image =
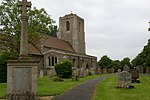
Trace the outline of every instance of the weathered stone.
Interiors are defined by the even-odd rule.
[[[131,74],[132,82],[134,83],[135,82],[139,82],[139,73],[137,69],[135,68],[133,69],[131,69]]]
[[[147,67],[146,70],[146,74],[150,74],[150,67]]]
[[[129,72],[130,71],[130,67],[127,65],[126,64],[123,68],[123,71],[128,71]]]
[[[144,70],[143,72],[144,69],[143,66],[137,66],[136,69],[137,69],[139,73],[143,74]]]
[[[32,61],[28,60],[30,61],[24,60],[26,61],[20,60],[22,61],[18,60],[14,60],[12,61],[8,61],[7,66],[7,93],[6,100],[27,100],[27,99],[24,98],[29,98],[28,100],[38,100],[35,98],[38,98],[37,93],[37,71],[38,61]],[[22,99],[19,99],[20,97]],[[16,99],[17,97],[18,99]],[[36,97],[33,97],[34,96]],[[12,99],[13,98],[15,99]],[[33,99],[34,98],[36,99]]]
[[[43,77],[44,75],[44,70],[40,70],[40,74],[39,77]]]
[[[130,73],[126,71],[123,71],[119,73],[118,76],[118,86],[121,87],[127,88],[127,87],[131,85],[131,74]]]
[[[104,68],[102,69],[103,71],[102,70],[103,74],[107,74],[108,72],[107,73],[107,68]]]

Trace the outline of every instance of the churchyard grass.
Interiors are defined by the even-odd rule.
[[[141,83],[135,83],[131,84],[136,88],[132,89],[118,88],[116,88],[118,80],[118,79],[117,75],[114,75],[113,77],[106,79],[102,81],[98,84],[97,83],[95,95],[93,96],[93,100],[150,100],[150,94],[149,96],[150,90],[150,76],[142,75],[140,75],[140,79]]]
[[[0,99],[5,97],[6,93],[6,83],[0,83]]]
[[[94,76],[89,76],[85,78],[80,78],[79,81],[74,81],[73,83],[71,79],[64,79],[64,81],[62,82],[54,82],[52,78],[45,77],[43,78],[38,78],[38,95],[41,96],[51,96],[55,95],[60,94],[70,89],[74,86],[83,82],[87,81],[87,80],[99,77],[101,75],[92,75]],[[6,83],[0,83],[0,99],[3,98],[5,98],[6,94]]]

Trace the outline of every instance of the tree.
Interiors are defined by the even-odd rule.
[[[111,62],[112,60],[108,57],[106,56],[108,55],[105,55],[102,57],[101,58],[98,62],[99,66],[107,68],[111,66]]]
[[[130,59],[131,58],[127,57],[122,60],[121,61],[121,65],[122,67],[126,65],[129,65],[127,66],[131,67]]]
[[[10,52],[11,51],[19,51],[19,39],[21,31],[21,26],[20,17],[21,11],[18,7],[18,3],[15,2],[15,0],[3,0],[3,1],[0,6],[0,38],[0,45],[2,45],[2,48],[0,48],[1,49],[3,49],[8,48],[6,49],[7,51],[9,47]],[[48,16],[48,13],[43,8],[39,10],[34,7],[33,9],[29,10],[29,15],[28,13],[29,19],[29,24],[28,28],[29,38],[29,42],[30,42],[34,43],[37,39],[39,36],[39,34],[45,34],[50,35],[55,37],[57,36],[57,32],[58,30],[56,25],[53,24],[55,23],[51,18],[49,14]]]
[[[55,68],[58,78],[70,78],[72,75],[72,66],[73,66],[71,61],[66,60],[64,61],[59,63],[55,65]]]
[[[12,60],[17,59],[19,55],[17,54],[19,53],[9,52],[5,52],[1,54],[0,55],[0,83],[6,82],[7,80],[7,62],[6,61],[8,60]]]
[[[144,47],[141,53],[140,53],[132,60],[132,64],[135,68],[137,65],[147,66],[150,66],[150,40],[149,38],[147,45],[145,46]]]
[[[116,71],[118,71],[116,70],[121,69],[121,62],[118,60],[114,60],[111,62],[111,66],[116,69],[114,70]]]

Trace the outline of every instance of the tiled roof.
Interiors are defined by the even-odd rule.
[[[39,40],[35,45],[31,44],[29,44],[29,54],[36,54],[41,55],[42,54],[41,47],[53,48],[56,49],[63,50],[71,52],[75,52],[75,51],[72,47],[70,43],[64,40],[59,39],[51,36],[41,36]]]

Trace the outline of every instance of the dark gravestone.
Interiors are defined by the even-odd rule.
[[[144,71],[142,70],[144,70],[143,67],[144,66],[137,66],[136,68],[140,74],[143,74]]]
[[[134,83],[135,82],[139,83],[140,82],[139,79],[139,73],[137,69],[135,68],[133,69],[131,69],[131,74],[132,82]]]
[[[130,67],[127,65],[126,64],[123,68],[123,71],[128,71],[129,72],[130,71]]]
[[[123,88],[129,88],[127,87],[131,86],[131,74],[130,73],[126,71],[123,71],[119,73],[118,76],[118,87]]]
[[[146,74],[150,74],[150,67],[147,67],[146,70]]]

